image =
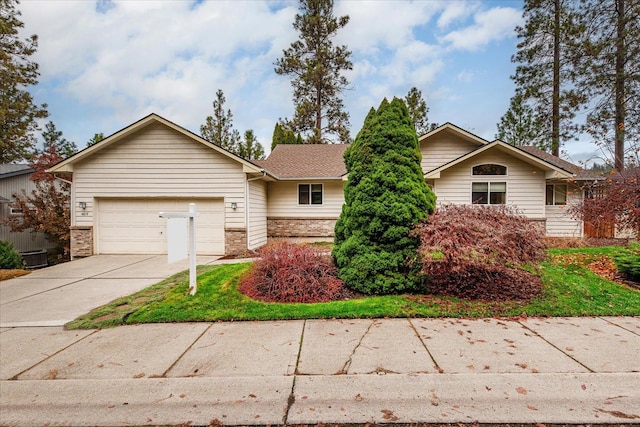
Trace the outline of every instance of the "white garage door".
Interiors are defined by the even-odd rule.
[[[99,254],[167,254],[166,227],[168,219],[159,217],[159,212],[188,212],[190,202],[196,203],[196,209],[200,215],[196,220],[196,237],[197,245],[196,250],[198,255],[217,255],[224,254],[224,204],[222,199],[193,200],[185,199],[100,199],[97,203],[98,208],[97,227],[97,248]]]

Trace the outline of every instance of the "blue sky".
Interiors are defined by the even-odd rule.
[[[211,111],[216,90],[221,89],[234,116],[234,127],[241,132],[251,128],[268,151],[274,125],[280,117],[291,117],[294,109],[289,79],[273,72],[273,63],[298,36],[292,26],[298,5],[297,1],[236,0],[176,1],[129,0],[121,1],[23,0],[19,7],[25,24],[24,33],[39,35],[39,49],[35,57],[40,66],[40,84],[32,90],[37,102],[49,104],[50,120],[81,148],[97,131],[109,135],[149,114],[154,112],[196,133]],[[508,107],[515,86],[509,78],[516,68],[510,61],[517,44],[514,27],[522,22],[522,0],[477,1],[457,0],[336,0],[334,10],[336,16],[349,15],[351,20],[334,41],[338,44],[346,44],[351,51],[354,69],[346,74],[352,85],[344,95],[345,106],[351,117],[351,133],[355,137],[369,108],[378,106],[384,97],[404,97],[413,85],[421,90],[429,108],[429,121],[438,123],[451,122],[489,140],[494,140],[497,123]],[[564,147],[570,159],[577,161],[589,158],[594,150],[590,143],[570,142]]]

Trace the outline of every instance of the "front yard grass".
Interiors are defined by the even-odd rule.
[[[252,300],[236,290],[241,276],[249,270],[251,263],[232,264],[198,267],[198,293],[194,296],[188,296],[188,272],[183,272],[132,295],[116,300],[69,323],[66,328],[73,329],[101,328],[136,323],[302,319],[321,318],[445,317],[477,318],[482,317],[555,316],[636,316],[640,315],[640,290],[602,278],[585,267],[590,261],[610,257],[625,249],[616,247],[602,248],[554,249],[548,251],[549,260],[540,264],[539,273],[544,283],[542,294],[529,302],[494,302],[462,300],[457,298],[426,295],[399,295],[366,297],[349,300],[310,304],[294,304],[266,303]]]

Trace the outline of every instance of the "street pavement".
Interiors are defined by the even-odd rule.
[[[160,271],[160,260],[148,257],[124,267],[112,259],[96,260],[104,267],[94,270],[83,264],[75,267],[79,277],[62,286],[57,280],[70,280],[71,270],[35,271],[29,280],[0,282],[0,426],[266,425],[271,424],[461,423],[596,424],[605,423],[640,424],[640,317],[616,317],[485,319],[376,319],[160,324],[134,325],[102,330],[66,330],[61,326],[48,326],[115,294],[131,291],[126,284],[138,278],[155,280],[171,271]],[[85,291],[86,295],[64,312],[50,311],[40,305],[41,316],[20,312],[30,298],[36,298],[29,307],[36,308],[45,301],[53,305]],[[106,293],[92,282],[102,280],[102,286],[119,288]],[[38,290],[33,292],[17,289],[16,283]]]

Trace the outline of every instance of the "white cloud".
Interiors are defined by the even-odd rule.
[[[453,31],[442,37],[442,40],[450,44],[452,48],[462,50],[473,51],[480,50],[491,42],[513,36],[515,27],[523,22],[522,12],[512,8],[501,7],[497,7],[478,13],[474,16],[474,24],[464,29]]]
[[[465,19],[472,14],[478,9],[480,4],[476,2],[472,3],[465,1],[449,1],[438,19],[437,23],[438,29],[445,29],[454,22]]]

